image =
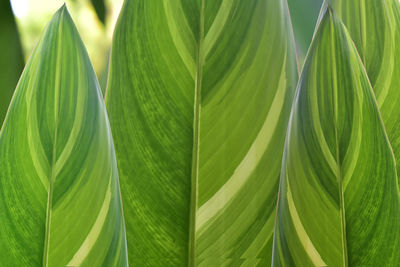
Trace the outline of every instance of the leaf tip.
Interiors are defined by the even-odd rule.
[[[332,0],[326,0],[324,1],[325,13],[326,13],[331,17],[335,17],[335,13],[334,4],[333,6]]]
[[[330,19],[337,20],[335,10],[333,5],[332,0],[324,0],[323,6],[322,6],[318,21],[317,25],[319,25],[319,24],[324,17],[327,17],[328,20],[332,20]]]
[[[67,6],[68,5],[64,2],[63,4],[58,10],[53,17],[53,19],[52,21],[57,24],[58,24],[62,21],[67,21],[67,22],[71,21],[70,13],[69,12]]]
[[[327,7],[327,9],[332,9],[332,0],[324,0],[325,4]]]
[[[56,13],[58,13],[60,17],[65,16],[63,15],[69,14],[67,6],[65,2],[64,2],[61,7],[60,7]]]
[[[63,11],[67,10],[67,9],[65,1],[59,9],[59,11]]]

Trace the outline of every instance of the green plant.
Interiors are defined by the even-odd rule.
[[[125,232],[120,199],[117,170],[110,130],[97,79],[81,40],[65,7],[62,7],[54,16],[36,47],[21,77],[0,134],[0,221],[0,266],[127,266]]]
[[[214,266],[258,263],[262,265],[270,265],[275,210],[282,151],[288,118],[297,78],[295,55],[285,1],[225,1],[219,6],[209,1],[164,1],[161,5],[145,1],[126,1],[115,30],[106,100],[116,146],[125,216],[130,263],[134,265],[179,266]]]
[[[368,74],[368,77],[374,90],[376,99],[378,103],[384,124],[397,160],[397,171],[399,174],[400,160],[400,122],[399,124],[400,112],[399,104],[400,98],[400,48],[398,44],[400,43],[400,5],[398,0],[372,1],[354,1],[334,0],[332,4],[338,15],[342,19],[348,30],[356,46]]]
[[[394,156],[365,70],[349,35],[330,7],[324,13],[305,62],[300,80],[296,99],[293,105],[283,160],[274,243],[273,266],[398,266],[400,259],[398,252],[400,245],[400,203]]]
[[[329,0],[323,4],[312,41],[311,34],[320,3],[316,0],[314,8],[291,11],[295,25],[293,34],[286,0],[214,0],[171,1],[125,0],[114,34],[106,98],[110,127],[96,77],[84,47],[65,7],[58,11],[44,32],[21,77],[0,134],[0,266],[234,266],[398,266],[400,262],[400,196],[398,172],[400,153],[398,119],[400,112],[398,92],[400,84],[398,41],[400,36],[400,4],[398,0],[366,1]],[[102,18],[104,1],[91,0],[97,7],[98,16]],[[299,80],[297,68],[306,56]],[[288,3],[305,7],[306,0]],[[296,64],[295,39],[300,62]]]

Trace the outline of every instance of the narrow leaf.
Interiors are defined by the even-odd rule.
[[[115,141],[117,158],[121,177],[121,188],[126,219],[130,265],[175,266],[270,265],[274,219],[280,168],[287,122],[297,77],[295,57],[286,0],[186,1],[162,1],[156,4],[151,1],[136,0],[125,2],[114,36],[111,58],[110,77],[106,99]]]
[[[398,266],[400,262],[400,217],[399,196],[394,158],[367,75],[349,35],[335,14],[328,8],[323,17],[305,63],[298,87],[298,91],[292,111],[285,148],[282,170],[274,243],[273,266]]]
[[[2,266],[127,266],[125,234],[118,184],[118,176],[111,135],[104,105],[97,80],[86,51],[67,11],[64,6],[55,14],[34,51],[20,79],[0,136],[0,246]]]
[[[347,28],[356,45],[358,51],[365,66],[375,94],[382,116],[397,162],[397,172],[400,173],[400,125],[399,121],[400,115],[400,30],[400,4],[399,0],[392,0],[370,1],[362,0],[352,1],[332,0],[334,6]]]
[[[9,0],[5,0],[0,3],[0,82],[0,128],[6,115],[7,110],[19,77],[24,67],[24,59],[17,27]]]

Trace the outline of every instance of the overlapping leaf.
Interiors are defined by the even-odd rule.
[[[125,2],[114,36],[109,83],[106,99],[116,147],[127,228],[129,255],[131,265],[176,266],[197,265],[202,266],[269,265],[271,252],[275,209],[282,152],[288,117],[297,76],[286,1],[277,0],[159,1],[130,0]]]
[[[329,7],[321,22],[305,63],[291,116],[285,148],[281,179],[274,243],[273,266],[398,266],[400,262],[400,219],[399,192],[394,158],[367,75],[349,35],[342,24]]]
[[[118,184],[118,176],[111,135],[97,80],[87,54],[67,10],[64,6],[54,16],[33,53],[19,82],[0,136],[0,266],[127,266],[125,234]]]
[[[396,0],[368,1],[366,0],[348,1],[342,0],[332,0],[332,3],[339,16],[343,21],[356,45],[358,51],[366,69],[377,99],[385,126],[397,160],[397,171],[399,174],[400,168],[400,78],[400,2]]]

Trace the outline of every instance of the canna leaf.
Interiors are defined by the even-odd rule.
[[[111,55],[110,76],[106,97],[106,102],[112,126],[121,181],[121,188],[124,205],[130,264],[136,266],[235,266],[241,264],[266,266],[270,264],[274,219],[282,152],[289,112],[297,76],[295,57],[286,0],[165,1],[161,4],[143,0],[127,0],[124,5],[115,31]]]
[[[367,75],[349,35],[336,15],[329,7],[325,12],[308,54],[301,76],[290,120],[283,161],[273,251],[273,266],[398,266],[400,262],[400,218],[399,195],[394,158]]]
[[[18,31],[9,0],[1,1],[0,6],[0,82],[0,128],[6,115],[7,109],[13,94],[14,89],[17,83],[24,66],[24,59]]]
[[[400,173],[400,125],[399,121],[400,115],[400,49],[400,2],[396,0],[368,1],[364,0],[350,1],[333,0],[333,5],[346,26],[355,44],[366,69],[374,91],[382,116],[397,162],[397,172]]]
[[[34,51],[20,79],[0,136],[0,236],[1,266],[127,266],[125,234],[118,183],[118,176],[111,134],[97,79],[83,44],[65,6],[55,14]]]

